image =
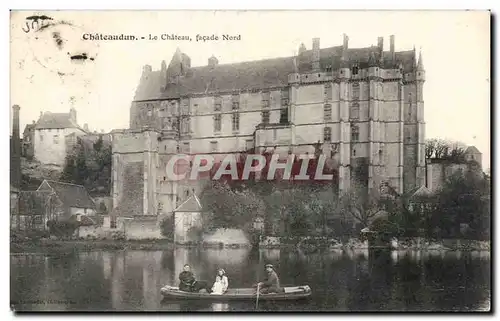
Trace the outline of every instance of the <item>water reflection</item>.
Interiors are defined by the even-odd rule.
[[[83,311],[132,310],[153,311],[252,311],[256,309],[255,301],[227,303],[165,300],[160,293],[160,288],[166,284],[177,285],[178,277],[184,264],[189,263],[198,279],[212,282],[218,267],[226,268],[231,287],[249,287],[263,276],[263,264],[275,263],[283,285],[309,284],[313,290],[313,297],[308,301],[275,303],[269,302],[259,302],[259,310],[305,311],[310,310],[351,311],[371,310],[419,311],[423,310],[440,311],[485,309],[489,305],[490,289],[490,256],[488,252],[428,251],[347,251],[335,250],[323,252],[306,253],[299,251],[269,250],[251,251],[247,249],[194,249],[178,248],[172,251],[126,251],[81,253],[57,256],[35,255],[11,255],[11,300],[17,310]]]

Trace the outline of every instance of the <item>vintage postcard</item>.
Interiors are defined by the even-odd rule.
[[[491,285],[490,41],[491,12],[487,11],[12,11],[10,17],[10,306],[15,313],[39,311],[254,311],[409,312],[491,311]]]

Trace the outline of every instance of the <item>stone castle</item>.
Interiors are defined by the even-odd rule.
[[[323,152],[334,158],[338,174],[338,191],[346,191],[357,183],[373,190],[387,184],[400,193],[425,185],[425,132],[423,90],[425,72],[421,55],[417,56],[415,49],[407,51],[396,51],[394,35],[390,37],[390,49],[385,51],[383,38],[379,36],[377,45],[364,48],[349,48],[349,38],[344,34],[343,45],[321,49],[319,38],[313,38],[311,51],[301,44],[296,56],[228,64],[222,64],[212,55],[205,66],[193,67],[189,56],[177,49],[168,66],[164,60],[159,71],[153,71],[151,66],[145,65],[130,112],[130,129],[112,131],[113,157],[113,207],[124,216],[154,216],[169,213],[198,186],[168,181],[165,172],[166,162],[176,153],[211,153],[215,154],[240,153],[250,150],[261,153],[271,146],[280,154],[314,152],[318,142]]]

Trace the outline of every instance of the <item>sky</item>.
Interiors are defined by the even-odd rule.
[[[475,145],[483,154],[483,168],[490,168],[490,17],[488,12],[470,11],[154,11],[63,11],[51,12],[11,11],[10,70],[10,105],[21,105],[21,132],[25,125],[37,119],[42,111],[67,112],[73,106],[77,111],[79,125],[87,123],[92,131],[129,128],[129,109],[144,66],[148,64],[158,71],[163,59],[168,64],[177,47],[191,57],[192,66],[206,65],[209,57],[215,55],[221,64],[295,55],[302,42],[311,50],[313,38],[318,37],[322,48],[342,45],[342,33],[349,35],[349,48],[364,47],[377,44],[377,37],[384,36],[384,49],[389,50],[389,35],[395,35],[396,51],[413,49],[421,50],[426,71],[426,81],[424,88],[426,138],[438,138],[460,141],[468,145]],[[60,24],[54,28],[64,43],[60,50],[50,33],[26,29],[26,16],[45,15],[53,18],[53,22],[65,21],[72,24]],[[82,33],[129,34],[147,38],[139,41],[82,41]],[[224,35],[241,35],[241,40],[230,42],[216,41],[196,42],[195,35]],[[172,34],[190,36],[194,41],[147,40],[150,35]],[[72,63],[68,56],[86,52],[92,61]]]

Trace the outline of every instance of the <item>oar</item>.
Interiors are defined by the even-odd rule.
[[[257,289],[256,304],[256,311],[258,308],[258,304],[260,289],[260,281],[257,285]]]

